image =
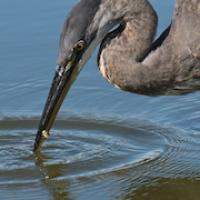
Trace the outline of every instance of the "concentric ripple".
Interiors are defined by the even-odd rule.
[[[1,176],[0,185],[0,189],[7,188],[27,187],[30,189],[34,185],[35,191],[37,187],[43,197],[47,194],[40,188],[44,187],[43,181],[48,188],[52,180],[59,182],[58,186],[66,180],[83,180],[87,178],[95,178],[100,179],[107,176],[119,177],[119,182],[123,182],[123,187],[127,187],[126,184],[132,184],[132,182],[140,184],[145,181],[147,177],[166,177],[170,178],[179,177],[196,177],[200,175],[200,162],[198,158],[198,154],[200,149],[200,134],[196,131],[190,131],[171,128],[162,128],[154,124],[148,122],[135,120],[119,120],[115,119],[103,120],[95,118],[76,117],[72,118],[63,118],[58,120],[51,133],[51,137],[45,142],[42,152],[34,156],[32,149],[35,136],[35,129],[38,123],[38,118],[25,118],[2,118],[0,122],[0,172]]]
[[[67,166],[67,170],[64,176],[83,176],[99,174],[130,167],[140,163],[147,162],[155,159],[161,155],[166,147],[164,138],[159,133],[151,132],[152,127],[146,125],[142,127],[138,124],[132,127],[121,122],[112,120],[108,121],[74,118],[75,119],[59,120],[52,131],[52,135],[48,141],[44,144],[43,154],[36,155],[36,163],[40,165],[54,165]],[[0,170],[12,172],[12,171],[25,169],[29,170],[36,165],[33,161],[32,147],[34,139],[34,133],[33,129],[35,124],[37,124],[37,119],[31,118],[32,119],[23,118],[19,119],[9,118],[5,118],[1,121],[0,150],[0,156],[7,155],[0,166]],[[26,129],[20,131],[19,127],[26,127]]]

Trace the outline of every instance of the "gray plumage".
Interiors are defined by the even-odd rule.
[[[159,39],[153,43],[157,25],[157,16],[154,10],[147,0],[81,0],[71,12],[65,24],[61,39],[61,45],[59,59],[59,64],[63,64],[71,53],[74,44],[80,39],[84,39],[89,47],[85,53],[88,56],[82,58],[81,68],[85,63],[98,43],[102,41],[99,58],[99,68],[104,78],[123,90],[149,95],[170,95],[186,93],[200,89],[200,0],[176,0],[176,5],[170,29],[164,37]],[[116,27],[116,25],[120,26],[110,33],[109,32],[112,28]],[[94,42],[94,46],[90,44]]]
[[[62,103],[73,82],[77,78],[78,74],[90,57],[96,47],[101,43],[98,59],[99,68],[104,78],[116,86],[122,89],[130,92],[134,92],[146,95],[175,95],[188,93],[200,89],[200,0],[176,0],[176,5],[171,24],[166,29],[157,40],[154,41],[157,25],[157,15],[153,8],[147,0],[81,0],[71,11],[65,22],[60,42],[60,48],[58,62],[59,67],[57,68],[47,100],[39,125],[34,147],[34,151],[39,150],[43,142],[47,137]]]

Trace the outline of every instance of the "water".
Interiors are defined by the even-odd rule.
[[[200,148],[199,103],[200,94],[196,93],[179,97],[159,97],[155,98],[126,93],[115,89],[102,79],[96,66],[96,55],[93,56],[73,86],[62,108],[49,140],[45,143],[43,152],[36,155],[32,153],[33,142],[41,112],[44,105],[56,64],[59,35],[66,14],[75,2],[61,0],[57,2],[49,0],[21,1],[0,0],[0,46],[0,97],[0,199],[54,199],[107,200],[124,199],[129,200],[136,199],[162,199],[166,200],[177,199],[199,199],[200,175],[200,169],[199,152]],[[173,0],[159,3],[155,0],[152,2],[158,12],[160,19],[158,30],[158,34],[169,24],[173,6]]]

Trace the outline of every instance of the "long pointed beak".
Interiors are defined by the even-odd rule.
[[[80,71],[78,66],[74,61],[70,61],[65,67],[60,65],[55,73],[49,94],[43,112],[39,125],[38,131],[36,137],[33,151],[37,151],[40,150],[43,143],[49,136],[49,132],[55,120],[57,114],[62,104],[64,99],[72,84],[76,78]]]

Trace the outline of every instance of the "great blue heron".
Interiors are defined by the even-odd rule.
[[[97,45],[101,42],[98,61],[100,71],[104,78],[116,86],[122,89],[130,92],[134,92],[146,95],[175,95],[188,93],[200,89],[200,0],[176,0],[176,4],[174,13],[171,24],[161,35],[157,40],[153,42],[157,26],[157,15],[153,8],[147,0],[80,0],[76,6],[71,11],[65,22],[60,41],[60,48],[58,61],[58,65],[40,123],[35,143],[34,150],[38,150],[44,139],[49,136],[49,131],[53,123],[63,101],[70,87],[80,71],[88,60]]]

